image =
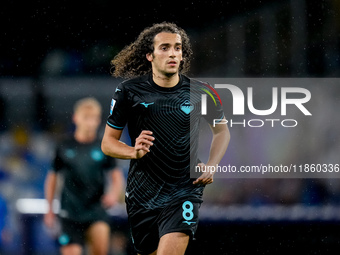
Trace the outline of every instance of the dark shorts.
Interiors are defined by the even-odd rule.
[[[86,233],[90,226],[96,222],[98,222],[98,220],[91,221],[79,222],[73,220],[62,218],[60,218],[61,228],[61,233],[59,236],[58,241],[61,246],[63,246],[71,244],[78,244],[83,246],[85,244],[86,240]],[[106,222],[105,219],[104,222]]]
[[[186,200],[180,200],[165,207],[160,209],[153,209],[153,210],[132,206],[127,203],[127,207],[129,222],[131,230],[132,238],[136,251],[140,254],[149,254],[153,252],[157,249],[160,238],[167,233],[176,232],[180,232],[188,234],[189,236],[193,238],[197,228],[198,222],[198,214],[201,203],[192,199],[188,199]]]

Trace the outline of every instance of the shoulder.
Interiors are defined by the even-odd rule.
[[[118,87],[125,89],[129,89],[136,86],[137,85],[144,84],[148,82],[148,75],[143,75],[138,77],[126,80],[125,80],[118,85]]]
[[[180,75],[183,82],[184,83],[190,83],[192,79],[193,78],[190,78],[187,76],[183,74]]]
[[[57,138],[56,141],[56,150],[63,150],[63,149],[75,146],[76,142],[73,136],[74,135],[66,134],[68,135],[63,135]]]
[[[186,77],[186,79],[188,79],[190,83],[190,85],[194,86],[203,87],[210,86],[208,82],[202,81],[197,79],[191,78]]]
[[[209,83],[207,82],[192,78],[190,78],[186,76],[182,75],[184,84],[185,83],[189,83],[190,84],[190,88],[192,91],[193,92],[197,90],[200,91],[204,90],[203,91],[207,90],[211,92],[215,92],[215,91]]]
[[[209,92],[217,95],[218,94],[217,92],[208,82],[199,80],[197,79],[190,79],[191,81],[190,86],[191,84],[191,87],[198,89],[202,91]]]
[[[189,77],[183,74],[181,74],[181,78],[183,82],[183,83],[187,84],[185,83],[191,84],[189,85],[193,87],[202,86],[200,87],[208,85],[208,83],[200,80]]]

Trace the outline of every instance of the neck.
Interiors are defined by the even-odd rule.
[[[173,87],[177,85],[179,81],[179,74],[177,73],[168,76],[155,73],[154,71],[153,74],[153,81],[158,85],[161,87],[169,88]]]
[[[82,131],[78,129],[76,129],[74,136],[76,140],[77,141],[81,143],[89,143],[93,142],[96,138],[96,133],[94,132],[88,132]]]

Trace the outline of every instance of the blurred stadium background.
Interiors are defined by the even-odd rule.
[[[133,41],[143,28],[157,22],[168,21],[175,22],[187,31],[192,41],[194,56],[189,77],[222,77],[226,78],[265,77],[340,77],[340,0],[319,0],[207,1],[203,0],[195,1],[168,2],[158,1],[120,2],[101,0],[83,2],[82,1],[8,1],[1,3],[0,18],[1,33],[0,48],[0,241],[0,254],[59,254],[55,238],[57,230],[47,230],[42,223],[42,214],[45,210],[43,198],[43,182],[50,165],[55,143],[62,134],[74,130],[71,119],[73,103],[78,99],[87,96],[94,96],[103,104],[103,117],[102,134],[109,108],[111,96],[120,79],[110,78],[110,60],[125,45]],[[187,254],[278,254],[303,248],[306,254],[331,254],[340,244],[340,179],[216,179],[214,184],[206,189],[197,240],[190,243]],[[277,133],[278,139],[261,143],[258,134],[231,129],[231,135],[235,137],[227,153],[232,155],[234,161],[242,162],[250,155],[256,156],[257,152],[269,152],[263,158],[270,157],[269,148],[282,146],[286,161],[307,163],[314,159],[333,160],[339,157],[339,120],[338,115],[340,92],[337,86],[321,88],[315,97],[319,97],[314,109],[324,118],[314,121],[323,125],[304,126],[293,142],[288,143]],[[132,254],[123,200],[121,205],[111,210],[112,220],[112,255]],[[247,153],[237,155],[230,149],[240,141],[247,145]],[[127,175],[127,162],[120,161],[121,165]]]

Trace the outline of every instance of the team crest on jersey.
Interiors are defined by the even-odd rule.
[[[194,110],[194,105],[189,102],[191,101],[187,100],[181,104],[180,108],[184,113],[189,114],[190,112]]]

